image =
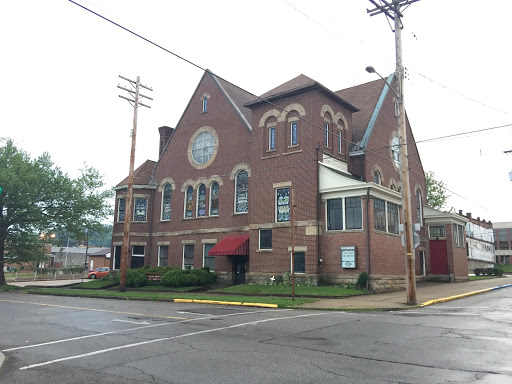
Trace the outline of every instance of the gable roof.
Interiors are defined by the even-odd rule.
[[[362,148],[366,147],[370,135],[383,103],[389,91],[389,87],[380,79],[335,92],[341,97],[358,106],[360,110],[352,115],[352,128],[353,142],[359,143]],[[387,80],[390,84],[394,75],[390,75]]]
[[[134,176],[133,185],[149,185],[152,171],[157,162],[151,160],[147,160],[134,171]],[[115,190],[120,189],[126,188],[128,183],[128,176],[120,182],[120,183],[116,185]]]
[[[265,93],[258,98],[253,100],[245,105],[248,107],[252,107],[268,101],[273,101],[284,97],[291,96],[295,94],[317,89],[346,107],[349,111],[354,112],[359,110],[357,107],[323,85],[303,74],[302,74],[294,78]]]

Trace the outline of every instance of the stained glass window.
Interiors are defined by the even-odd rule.
[[[399,167],[400,165],[400,141],[398,137],[393,137],[391,144],[392,154],[393,160],[396,167]]]
[[[248,173],[243,170],[238,173],[236,179],[236,213],[248,212]]]
[[[276,149],[275,136],[275,127],[270,127],[269,130],[269,150],[274,150]]]
[[[192,156],[195,162],[199,164],[203,164],[207,162],[212,156],[214,152],[215,146],[215,140],[213,136],[210,132],[205,131],[200,133],[196,138],[193,143],[192,150]]]
[[[206,215],[206,186],[202,183],[198,188],[198,195],[197,200],[198,198],[197,205],[197,217],[202,217]]]
[[[297,145],[298,143],[298,137],[297,126],[297,122],[292,122],[291,125],[291,145]]]
[[[217,182],[213,182],[210,187],[210,216],[215,216],[219,214],[219,185]]]
[[[193,217],[193,188],[194,187],[190,186],[186,188],[186,193],[185,212],[185,218],[189,218]]]
[[[305,252],[294,252],[294,272],[297,273],[305,273]]]
[[[277,189],[277,222],[285,222],[290,221],[290,188],[288,187],[286,188],[281,188]]]
[[[171,184],[167,183],[166,185],[165,183],[162,193],[162,209],[161,220],[170,220],[171,210],[171,204],[172,188]]]
[[[375,198],[374,201],[374,228],[377,230],[385,232],[386,230],[386,218],[385,201],[380,199]]]
[[[388,228],[388,232],[398,234],[399,232],[399,226],[398,209],[398,205],[388,202],[387,205]]]
[[[125,205],[126,199],[124,198],[120,198],[118,201],[118,221],[121,222],[125,220]]]
[[[147,206],[148,202],[147,198],[135,198],[135,202],[134,203],[135,207],[134,212],[134,221],[146,221]]]

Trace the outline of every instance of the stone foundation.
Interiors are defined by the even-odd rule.
[[[469,273],[473,273],[474,269],[479,268],[492,268],[494,267],[494,263],[488,261],[476,260],[472,259],[468,259],[468,269]]]

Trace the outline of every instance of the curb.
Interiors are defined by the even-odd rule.
[[[277,304],[256,303],[246,302],[232,302],[222,301],[208,300],[186,299],[174,299],[173,302],[180,303],[188,303],[211,304],[224,305],[241,306],[260,307],[273,308],[278,308]]]
[[[492,291],[509,287],[512,287],[512,284],[507,284],[505,285],[499,286],[471,292],[463,294],[447,297],[428,301],[423,303],[418,306],[420,307],[424,307],[429,306],[435,304],[446,302],[475,295],[476,295]]]

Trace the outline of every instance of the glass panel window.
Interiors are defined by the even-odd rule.
[[[349,197],[345,199],[345,205],[346,225],[346,229],[362,229],[362,208],[361,197]]]
[[[338,153],[342,153],[342,131],[340,130],[338,130],[337,140],[338,142]]]
[[[329,145],[329,124],[327,123],[325,123],[324,128],[324,141],[325,147],[328,147]]]
[[[186,188],[185,205],[185,218],[189,218],[193,217],[193,188],[194,187],[190,186]]]
[[[422,198],[420,190],[419,189],[416,191],[417,207],[417,212],[418,222],[421,223],[422,223]]]
[[[379,172],[377,171],[375,171],[374,174],[374,183],[380,185],[381,183],[381,176]]]
[[[161,220],[170,220],[171,208],[171,204],[172,188],[171,184],[167,183],[166,183],[162,191],[162,205]]]
[[[397,234],[398,232],[399,234],[399,226],[398,209],[398,205],[391,203],[388,202],[387,205],[388,228],[388,232]]]
[[[374,198],[374,228],[377,230],[386,232],[386,218],[385,205],[385,201],[378,199]]]
[[[210,271],[214,271],[215,269],[215,257],[213,256],[209,256],[208,253],[215,245],[216,244],[204,244],[203,252],[205,253],[203,254],[204,260],[204,265],[205,267],[209,267]]]
[[[206,187],[204,184],[200,184],[198,188],[198,195],[197,200],[198,198],[197,205],[197,217],[202,217],[206,215]]]
[[[133,269],[135,268],[139,268],[143,266],[144,266],[144,258],[145,246],[133,246],[132,249],[131,266],[129,267]]]
[[[146,221],[147,208],[148,200],[147,198],[135,198],[134,205],[135,205],[134,214],[134,218],[133,220],[137,222],[142,222]]]
[[[204,164],[210,159],[213,154],[215,146],[215,140],[213,136],[210,132],[206,131],[200,133],[196,138],[193,143],[192,148],[192,156],[194,160],[197,164]]]
[[[294,252],[294,272],[297,273],[305,273],[305,252]]]
[[[158,253],[158,266],[168,266],[168,248],[170,248],[166,245],[164,246],[159,246]]]
[[[195,245],[192,244],[188,245],[184,245],[183,248],[183,269],[193,268],[194,260],[194,246]]]
[[[297,126],[297,122],[292,122],[291,125],[291,146],[298,145],[298,135]]]
[[[202,113],[207,112],[207,110],[208,98],[206,97],[205,96],[202,100]]]
[[[286,188],[280,188],[276,190],[276,196],[277,218],[277,222],[286,222],[290,221],[290,188],[288,187]]]
[[[210,215],[213,216],[217,216],[219,213],[219,186],[218,182],[213,182],[210,187]]]
[[[259,231],[259,249],[272,249],[272,231],[271,229],[267,230],[261,229]]]
[[[271,150],[271,151],[276,149],[275,136],[275,127],[270,127],[269,130],[269,150]]]
[[[443,225],[439,225],[441,226],[429,226],[429,237],[432,238],[443,238],[446,236],[445,233],[445,226]]]
[[[125,220],[125,209],[126,199],[124,198],[120,198],[118,201],[118,221],[121,222]]]
[[[454,245],[459,246],[464,246],[464,237],[463,228],[461,225],[453,224],[453,229]]]
[[[392,154],[393,161],[396,167],[399,167],[400,165],[400,145],[399,138],[395,136],[392,140],[391,142],[391,146]]]
[[[327,202],[327,210],[328,230],[343,230],[343,204],[341,198],[337,198],[335,199],[329,199]]]
[[[238,172],[236,179],[236,213],[248,212],[248,172],[242,170],[242,171]]]

